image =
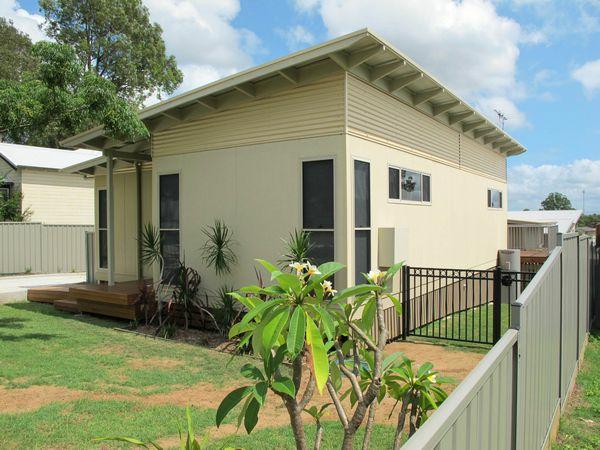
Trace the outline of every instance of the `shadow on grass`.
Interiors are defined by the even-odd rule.
[[[29,321],[29,319],[14,317],[3,317],[5,318],[0,318],[0,329],[19,329],[24,327],[23,322]]]
[[[54,339],[60,336],[55,334],[39,333],[27,333],[23,334],[15,335],[0,333],[0,342],[15,342],[31,340],[45,340]]]

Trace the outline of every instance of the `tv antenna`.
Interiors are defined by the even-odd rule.
[[[498,122],[501,127],[502,130],[504,130],[504,126],[507,119],[508,121],[508,118],[504,113],[497,109],[494,109],[494,112],[497,114],[498,118]]]

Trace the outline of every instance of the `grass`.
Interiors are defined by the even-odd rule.
[[[475,351],[486,352],[489,350],[490,346],[486,344],[470,343],[458,340],[463,339],[492,342],[493,336],[493,304],[489,305],[478,307],[450,315],[429,324],[416,330],[422,336],[416,335],[412,335],[410,340],[425,340],[433,343],[456,347],[460,347],[462,351],[467,348]],[[509,327],[509,304],[501,304],[501,336]],[[455,341],[446,338],[454,337]],[[440,338],[427,336],[442,336]]]
[[[557,441],[553,448],[564,450],[600,449],[600,330],[596,330],[590,334],[589,343],[585,353],[583,367],[577,377],[575,389],[568,401],[566,413],[561,418],[559,433]]]
[[[0,311],[0,340],[4,345],[0,345],[0,361],[13,361],[14,364],[0,364],[0,384],[10,388],[37,385],[51,385],[96,392],[117,393],[135,393],[139,395],[162,393],[203,382],[221,386],[239,378],[239,368],[245,362],[245,358],[235,358],[200,347],[144,337],[114,330],[114,326],[123,326],[123,323],[86,316],[77,316],[57,311],[50,305],[28,303],[17,303],[1,306]],[[131,364],[131,360],[152,361],[158,363],[151,367]],[[177,365],[161,367],[160,362],[166,360]],[[231,370],[223,370],[228,363]]]

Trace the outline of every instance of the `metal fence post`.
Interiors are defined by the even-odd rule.
[[[502,271],[499,266],[495,268],[493,278],[493,342],[494,344],[498,342],[501,336],[501,285]]]
[[[410,309],[409,305],[410,301],[410,285],[409,266],[404,265],[402,269],[402,340],[406,340],[408,336],[409,320]]]

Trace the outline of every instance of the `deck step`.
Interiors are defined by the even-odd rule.
[[[64,311],[77,313],[81,312],[81,311],[77,302],[70,300],[55,300],[54,303],[54,307],[59,310]]]
[[[60,285],[58,286],[46,286],[31,288],[28,289],[27,294],[27,300],[31,302],[47,303],[52,304],[57,300],[65,300],[68,298],[69,290],[69,285]]]
[[[139,308],[135,305],[123,305],[111,303],[93,301],[79,298],[75,301],[80,311],[90,313],[131,320],[135,320],[139,315]]]

